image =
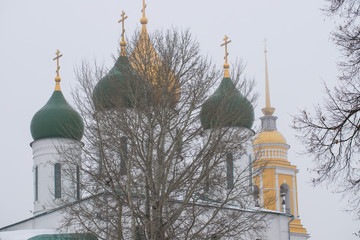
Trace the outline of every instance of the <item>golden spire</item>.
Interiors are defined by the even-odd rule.
[[[147,20],[145,10],[147,6],[145,3],[145,0],[143,0],[143,7],[141,11],[142,13],[142,19],[141,17],[140,21],[143,26],[142,29],[145,29],[145,26],[148,22],[148,18]]]
[[[229,36],[225,35],[225,38],[223,39],[225,42],[219,46],[222,46],[220,47],[225,46],[225,55],[224,60],[225,58],[225,64],[223,65],[225,70],[224,73],[224,78],[230,78],[230,75],[228,70],[230,66],[228,63],[228,58],[227,58],[229,54],[227,50],[227,46],[230,42],[231,44],[231,40],[228,41],[228,37]]]
[[[140,20],[141,24],[142,24],[142,28],[139,39],[139,42],[141,46],[142,50],[143,51],[145,52],[147,48],[151,46],[149,46],[150,41],[146,26],[147,22],[148,24],[148,20],[146,17],[146,12],[145,12],[147,5],[145,4],[145,0],[143,0],[143,6],[141,12],[142,12],[142,16]]]
[[[127,45],[127,44],[124,37],[125,31],[124,23],[125,21],[128,17],[129,16],[125,16],[125,12],[123,10],[121,16],[122,18],[117,22],[120,23],[121,21],[122,25],[122,35],[121,33],[122,39],[120,43],[121,49],[120,57],[121,56],[126,56],[125,46]]]
[[[54,58],[53,59],[53,60],[57,60],[57,69],[56,71],[57,75],[55,79],[56,84],[55,89],[55,91],[61,91],[60,87],[60,83],[61,79],[59,75],[60,66],[59,65],[59,58],[63,56],[62,53],[61,55],[59,50],[58,48],[56,53],[54,54],[58,55]]]
[[[265,63],[265,85],[266,103],[265,108],[262,109],[262,113],[263,112],[265,116],[272,116],[275,110],[275,108],[272,108],[270,103],[270,99],[269,82],[268,71],[267,60],[267,56],[266,39],[264,39],[264,45]]]

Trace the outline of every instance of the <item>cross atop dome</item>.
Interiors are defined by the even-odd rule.
[[[225,35],[224,41],[225,42],[220,45],[221,47],[225,46],[225,55],[224,60],[225,58],[225,64],[223,65],[225,70],[224,74],[224,78],[230,78],[230,75],[228,70],[230,66],[228,63],[228,55],[229,55],[227,47],[228,44],[231,43],[231,40],[228,41],[228,37],[229,36]]]
[[[125,20],[129,17],[127,16],[125,16],[125,12],[123,10],[121,16],[122,17],[118,22],[118,23],[122,23],[122,35],[121,33],[122,39],[120,43],[121,49],[120,57],[121,56],[126,56],[125,46],[127,45],[127,44],[124,37],[125,32],[125,28],[124,24]]]
[[[57,69],[56,71],[57,75],[55,79],[56,82],[55,91],[61,91],[60,87],[60,83],[61,79],[59,75],[60,65],[59,66],[59,61],[60,57],[64,56],[62,54],[61,55],[59,50],[58,48],[56,53],[54,54],[58,55],[54,58],[53,59],[53,60],[57,60]]]

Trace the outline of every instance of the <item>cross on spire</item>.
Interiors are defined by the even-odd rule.
[[[140,22],[143,26],[142,27],[142,32],[145,32],[146,31],[146,27],[144,26],[148,23],[148,19],[146,17],[145,10],[147,6],[145,3],[145,0],[143,0],[143,6],[141,11],[142,13],[142,19],[141,17]]]
[[[143,17],[145,17],[145,10],[147,6],[145,2],[145,0],[143,0],[143,7],[141,13],[142,11]]]
[[[124,41],[125,28],[124,24],[125,20],[129,17],[127,16],[125,16],[125,12],[123,10],[121,16],[122,17],[118,22],[118,23],[122,23],[122,36],[121,34],[122,38],[122,41]]]

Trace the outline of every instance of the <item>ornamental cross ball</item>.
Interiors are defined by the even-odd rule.
[[[57,49],[56,55],[58,55],[54,58],[53,59],[53,60],[57,60],[57,71],[56,69],[57,77],[55,79],[56,81],[60,81],[61,80],[59,76],[59,71],[60,67],[59,62],[59,58],[63,56],[62,53],[61,55],[59,49]]]

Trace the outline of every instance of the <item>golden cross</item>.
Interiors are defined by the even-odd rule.
[[[60,70],[59,62],[59,58],[63,56],[62,53],[61,55],[59,49],[57,49],[56,55],[58,56],[52,59],[55,60],[57,60],[57,67],[56,74],[57,72],[57,77],[59,77],[59,68]]]
[[[145,3],[145,0],[143,0],[143,8],[141,12],[143,13],[143,17],[145,17],[145,10],[147,6]]]
[[[229,36],[225,35],[225,38],[223,39],[225,42],[219,46],[222,46],[220,47],[225,46],[225,55],[224,60],[225,58],[225,63],[229,62],[228,61],[227,57],[228,57],[229,54],[227,50],[227,46],[230,42],[231,44],[231,40],[228,41],[228,37]]]
[[[124,24],[125,20],[129,17],[127,16],[125,16],[125,12],[123,10],[121,16],[122,18],[117,22],[120,23],[121,21],[122,25],[122,39],[124,42],[124,37],[125,29]]]

